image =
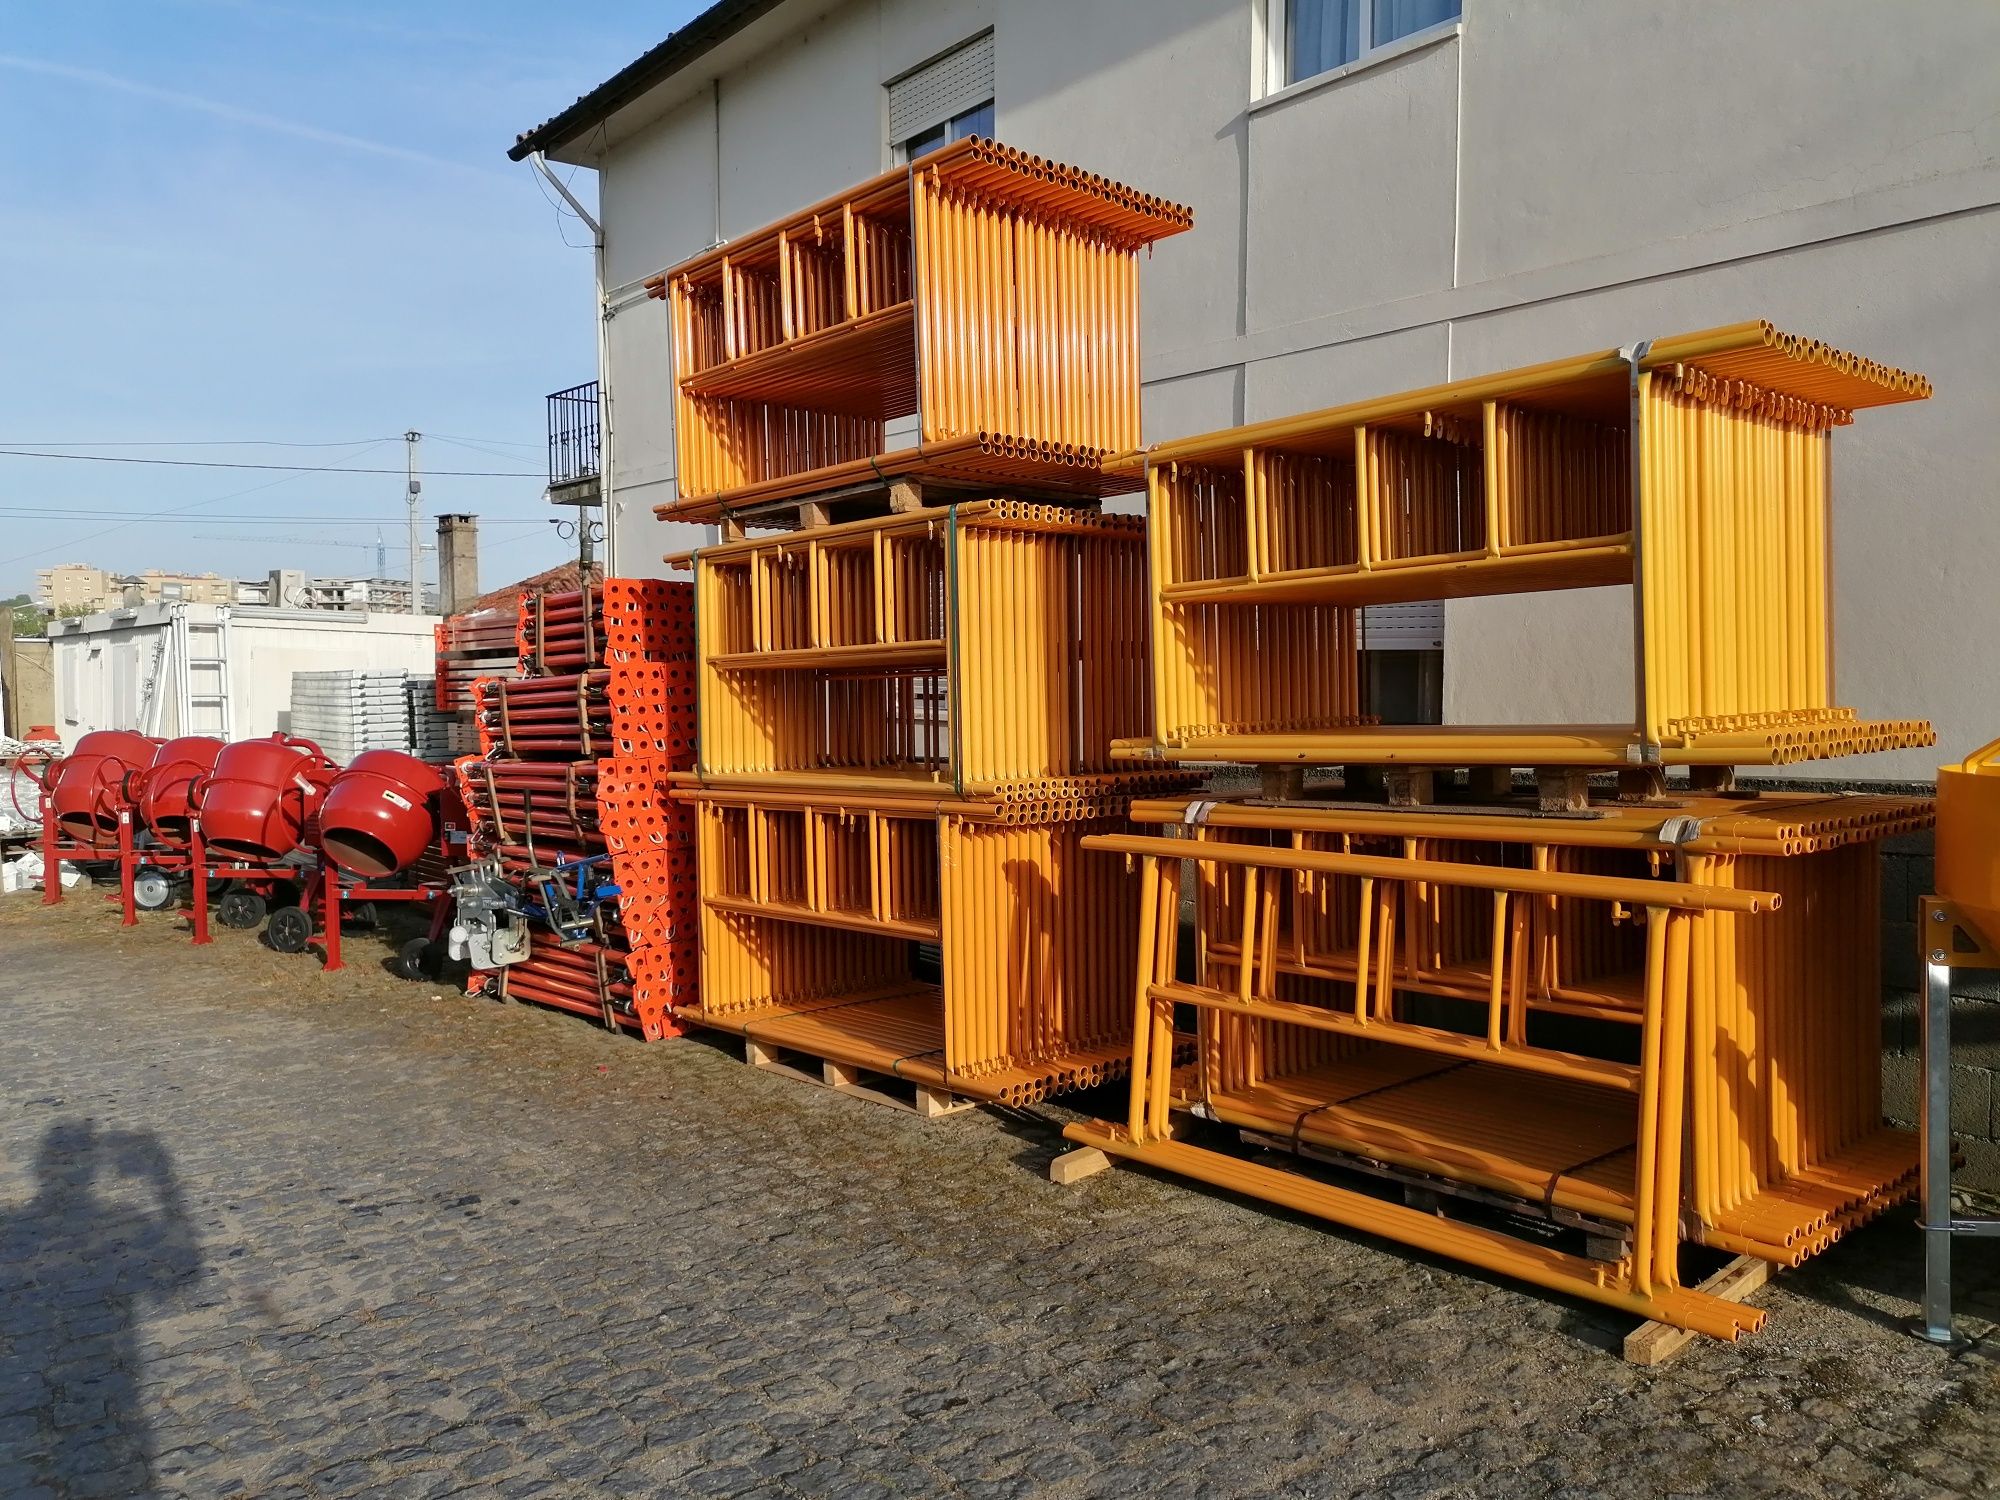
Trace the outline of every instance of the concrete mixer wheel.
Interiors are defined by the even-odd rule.
[[[437,947],[427,937],[417,937],[406,941],[399,949],[395,973],[407,980],[418,981],[435,978],[437,974],[439,954]]]
[[[305,951],[314,929],[311,914],[299,906],[285,906],[271,913],[266,928],[266,937],[271,947],[279,952],[293,954]]]
[[[134,874],[133,887],[134,901],[138,908],[148,911],[162,910],[172,904],[175,893],[174,881],[171,876],[151,866],[141,866]]]
[[[222,925],[233,929],[246,930],[254,929],[264,921],[268,908],[265,899],[255,892],[243,889],[226,891],[216,902],[215,913],[217,921]]]

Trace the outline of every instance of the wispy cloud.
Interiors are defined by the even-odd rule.
[[[108,72],[47,59],[0,53],[0,68],[59,79],[105,89],[204,114],[249,129],[493,181],[511,181],[505,174],[429,153],[241,108],[229,103],[158,86]]]
[[[300,22],[361,34],[417,43],[445,43],[490,49],[495,46],[495,35],[471,30],[455,30],[413,26],[343,11],[328,11],[275,3],[271,0],[180,0],[182,4],[204,9],[225,10],[249,20],[281,28]]]

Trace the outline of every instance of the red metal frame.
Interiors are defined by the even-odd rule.
[[[59,866],[65,857],[99,864],[115,859],[121,867],[122,926],[137,925],[135,901],[132,892],[132,828],[134,808],[129,799],[117,808],[117,843],[110,847],[93,843],[65,842],[50,804],[49,785],[61,757],[49,757],[42,760],[43,774],[39,776],[23,760],[16,765],[40,790],[39,813],[42,829],[40,841],[43,864],[41,905],[50,906],[64,902]],[[102,788],[97,794],[99,803],[106,803]]]
[[[343,885],[341,873],[330,861],[323,861],[316,885],[325,957],[322,972],[335,972],[345,968],[341,950],[341,906],[344,901],[397,902],[428,902],[431,908],[427,940],[435,944],[447,930],[454,907],[449,880],[406,886],[376,886],[360,879]]]
[[[212,941],[208,919],[208,887],[212,879],[232,879],[267,897],[280,883],[300,886],[300,904],[310,910],[311,895],[320,878],[321,864],[316,858],[308,862],[258,861],[231,858],[211,863],[197,820],[193,827],[187,865],[192,877],[192,943],[204,946]]]
[[[435,943],[447,932],[455,909],[451,868],[466,861],[468,815],[452,775],[452,766],[437,767],[445,782],[432,846],[410,866],[378,885],[358,876],[348,876],[322,854],[320,875],[313,892],[308,894],[308,908],[318,905],[324,949],[323,972],[337,972],[345,967],[341,951],[340,907],[345,901],[427,902],[431,907],[427,941]],[[412,878],[423,870],[429,878]]]
[[[141,866],[148,867],[168,875],[184,874],[192,870],[191,852],[185,847],[158,842],[155,834],[156,843],[142,848],[126,839],[120,853],[121,875],[121,899],[125,911],[121,925],[130,926],[137,923],[136,888],[136,873]]]

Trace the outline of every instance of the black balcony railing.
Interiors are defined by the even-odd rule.
[[[595,380],[547,395],[548,469],[550,486],[567,484],[595,477],[600,473],[600,422],[599,383]]]

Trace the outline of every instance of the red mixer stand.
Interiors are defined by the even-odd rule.
[[[42,801],[42,832],[43,884],[42,905],[59,905],[64,899],[59,866],[64,859],[101,862],[111,857],[111,850],[95,845],[62,841],[57,821],[45,795]],[[119,810],[117,855],[124,875],[125,912],[121,925],[136,925],[136,913],[130,880],[132,842],[131,815],[129,807]]]
[[[404,901],[432,903],[427,942],[434,944],[446,933],[453,910],[450,881],[409,886],[376,886],[359,879],[343,887],[339,869],[329,861],[323,862],[318,883],[325,958],[322,973],[343,970],[340,909],[343,901]]]
[[[309,911],[313,892],[324,866],[318,861],[302,864],[276,860],[254,860],[229,858],[211,862],[197,821],[191,832],[187,869],[192,873],[192,942],[197,945],[210,944],[208,883],[213,879],[236,880],[267,899],[282,885],[295,885],[299,888],[301,906]]]
[[[132,843],[129,825],[131,816],[128,812],[121,815],[120,840],[121,891],[124,914],[121,925],[129,926],[137,924],[136,881],[137,870],[142,864],[166,875],[174,875],[191,871],[194,867],[191,850],[155,843],[142,851]]]

